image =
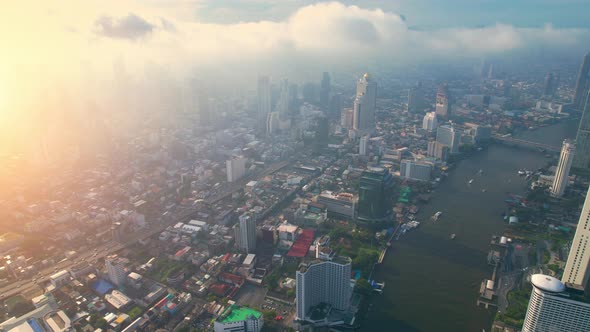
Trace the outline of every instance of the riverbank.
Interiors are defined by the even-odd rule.
[[[489,328],[495,312],[475,307],[480,282],[492,272],[486,261],[490,236],[501,233],[506,226],[500,214],[507,209],[504,202],[508,193],[522,194],[525,190],[526,181],[516,173],[520,168],[536,169],[546,164],[547,160],[541,153],[503,146],[493,145],[487,149],[458,162],[455,168],[433,194],[431,202],[423,207],[417,217],[423,223],[419,229],[403,236],[400,241],[394,241],[382,264],[375,268],[375,279],[386,282],[387,286],[381,296],[375,296],[373,310],[363,324],[361,331],[380,331],[384,325],[395,331],[479,331]],[[540,143],[559,145],[563,139],[572,135],[575,124],[570,120],[556,125],[522,133],[518,137],[534,140],[538,137],[544,139]],[[429,217],[437,211],[443,211],[443,216],[434,224]],[[458,235],[455,240],[450,240],[449,236],[454,233]],[[480,168],[484,171],[482,176],[476,176]],[[467,183],[472,177],[474,181],[471,185]]]

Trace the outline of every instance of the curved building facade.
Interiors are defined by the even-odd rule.
[[[522,332],[585,332],[590,331],[590,304],[573,300],[569,297],[564,284],[556,278],[540,274],[534,274],[531,279],[533,287],[527,311],[523,325]]]

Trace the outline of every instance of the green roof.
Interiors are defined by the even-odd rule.
[[[229,323],[234,322],[243,321],[247,320],[250,316],[254,316],[257,319],[261,317],[261,313],[257,311],[250,308],[244,307],[233,306],[228,309],[219,317],[219,321],[223,323]]]

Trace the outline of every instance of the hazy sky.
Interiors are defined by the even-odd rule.
[[[16,116],[26,107],[38,109],[48,95],[55,98],[88,97],[89,90],[99,105],[103,93],[113,85],[97,88],[99,83],[112,81],[114,75],[130,75],[145,79],[147,71],[155,68],[174,77],[195,71],[194,68],[230,68],[238,74],[245,68],[263,73],[271,67],[283,67],[295,70],[310,63],[322,67],[352,64],[417,62],[435,58],[482,57],[526,50],[559,50],[575,54],[589,47],[590,1],[572,0],[412,0],[322,2],[283,0],[67,0],[9,0],[11,6],[4,2],[0,15],[0,116],[5,124],[10,115]]]

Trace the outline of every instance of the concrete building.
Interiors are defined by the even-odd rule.
[[[436,112],[429,112],[424,116],[423,121],[422,128],[427,131],[430,132],[434,132],[438,126],[438,124]]]
[[[347,257],[334,257],[332,261],[314,261],[307,264],[301,264],[296,274],[296,303],[297,301],[296,319],[303,321],[312,321],[312,308],[322,303],[330,304],[333,309],[344,311],[348,309],[352,291],[351,280],[351,259]]]
[[[562,280],[569,288],[586,289],[590,272],[590,248],[588,245],[590,241],[590,188],[589,188],[578,223],[575,235],[571,245]]]
[[[403,178],[421,181],[429,181],[432,169],[432,164],[416,161],[406,160],[402,160],[400,164],[400,176]]]
[[[367,156],[369,152],[369,136],[367,135],[365,135],[361,137],[359,141],[359,154],[365,156]]]
[[[424,104],[422,84],[420,81],[417,85],[410,88],[408,94],[408,99],[407,103],[408,103],[407,107],[409,112],[419,112],[423,110],[424,108]]]
[[[53,286],[57,288],[60,287],[65,284],[70,280],[70,275],[68,271],[66,270],[62,270],[58,272],[57,272],[49,277],[50,282]]]
[[[554,197],[561,197],[564,193],[569,181],[569,176],[570,170],[574,156],[575,151],[575,147],[573,143],[568,140],[564,140],[559,160],[555,174],[553,183],[551,187],[551,195]]]
[[[261,135],[266,135],[267,124],[267,120],[268,116],[271,112],[271,91],[269,78],[266,76],[262,76],[258,78],[258,105],[257,122],[258,130]]]
[[[128,273],[127,266],[130,262],[126,259],[116,255],[112,255],[105,258],[105,264],[107,269],[107,273],[110,281],[114,283],[115,285],[120,286],[124,285],[126,281]]]
[[[342,128],[349,129],[353,128],[354,114],[354,110],[352,109],[343,109],[341,113],[341,122],[340,124]]]
[[[586,303],[574,300],[566,291],[565,285],[557,279],[552,277],[540,274],[536,274],[531,277],[533,288],[530,299],[529,304],[522,328],[522,332],[538,332],[542,331],[561,332],[583,332],[590,331],[590,303]]]
[[[215,321],[214,324],[214,332],[257,332],[261,331],[264,324],[263,317],[261,313],[252,309],[244,307],[239,307],[236,305],[232,305],[224,310]]]
[[[438,116],[444,119],[448,119],[450,116],[450,97],[447,84],[442,84],[439,88],[437,92],[436,99],[435,111]]]
[[[590,53],[587,53],[583,58],[579,70],[576,82],[573,101],[573,108],[579,110],[584,109],[590,88]]]
[[[449,151],[451,154],[455,154],[459,152],[460,132],[452,125],[442,125],[438,127],[437,132],[436,141],[445,145],[449,147]]]
[[[354,195],[349,193],[335,193],[331,191],[322,191],[318,197],[317,202],[325,205],[329,216],[342,217],[349,219],[353,219],[355,215],[356,201]]]
[[[375,120],[376,94],[377,86],[375,82],[370,79],[369,74],[366,73],[357,83],[357,88],[356,97],[354,101],[353,128],[354,129],[361,133],[369,133],[375,130]]]
[[[327,112],[329,107],[330,101],[330,95],[331,89],[330,80],[330,76],[328,72],[324,72],[322,76],[321,84],[320,89],[320,105],[323,111]]]
[[[239,222],[234,227],[234,231],[236,246],[239,249],[247,253],[253,253],[256,247],[256,220],[254,216],[246,213],[239,217]]]
[[[234,182],[238,180],[244,176],[246,172],[246,158],[242,157],[235,157],[226,161],[226,166],[227,182]]]
[[[435,141],[428,142],[427,156],[436,158],[437,160],[446,161],[449,155],[449,151],[450,151],[449,147],[439,142]]]

